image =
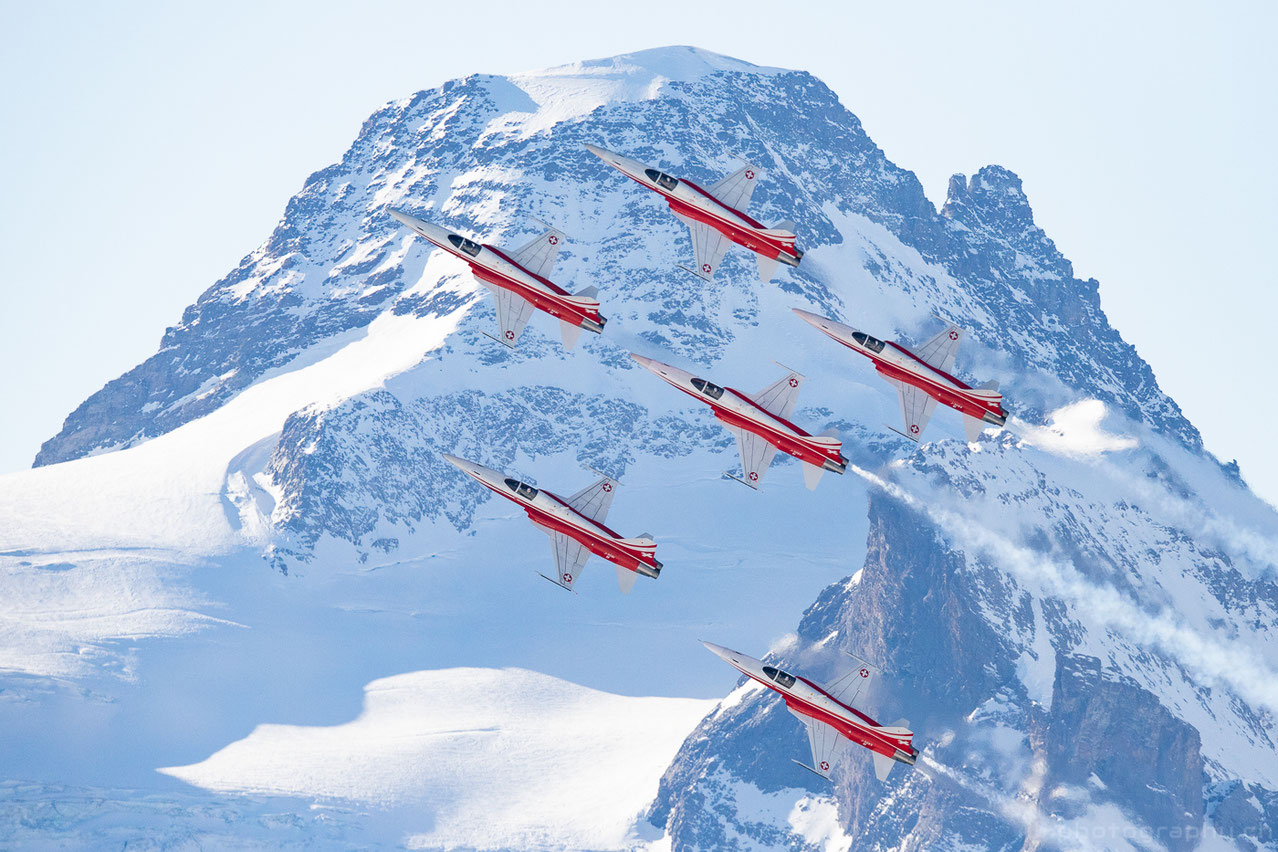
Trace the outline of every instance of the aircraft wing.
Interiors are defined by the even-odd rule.
[[[508,289],[493,286],[492,290],[495,298],[499,329],[499,341],[513,348],[530,318],[533,307],[531,303]]]
[[[800,387],[805,377],[798,373],[792,371],[787,375],[750,398],[762,408],[774,415],[783,419],[789,419],[795,407]]]
[[[735,427],[728,427],[736,435],[741,463],[743,481],[752,488],[757,488],[777,452],[777,448],[754,433]]]
[[[836,679],[825,685],[825,689],[835,700],[852,707],[865,688],[879,672],[877,667],[856,656],[857,665]]]
[[[897,385],[904,422],[906,429],[902,434],[917,442],[930,419],[936,403],[935,399],[918,388],[897,380]]]
[[[799,713],[791,708],[787,707],[806,726],[812,754],[812,765],[807,767],[828,779],[833,766],[845,750],[850,741],[837,732],[833,727],[825,723]]]
[[[746,212],[758,178],[762,176],[762,171],[751,164],[746,164],[744,167],[725,177],[706,190],[723,204],[728,207],[741,212]]]
[[[565,235],[554,228],[550,228],[513,253],[510,258],[533,274],[547,279],[562,246],[566,239]]]
[[[614,495],[619,483],[606,475],[596,482],[573,495],[566,501],[569,506],[587,518],[601,524],[607,516]]]
[[[581,570],[590,555],[589,550],[575,540],[564,534],[547,530],[555,557],[558,581],[560,585],[570,590],[578,578]]]
[[[731,244],[730,240],[714,228],[675,212],[674,215],[684,221],[689,228],[694,252],[695,263],[693,269],[689,270],[702,279],[709,281],[713,279],[713,275]]]
[[[925,363],[934,368],[947,373],[951,373],[959,344],[965,332],[962,328],[951,323],[947,328],[936,335],[914,351],[915,355]]]

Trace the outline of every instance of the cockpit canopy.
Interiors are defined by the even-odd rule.
[[[678,179],[654,169],[645,169],[645,174],[649,179],[668,191],[673,191],[678,185]]]
[[[766,676],[784,688],[789,688],[793,686],[796,681],[796,677],[774,667],[768,666],[764,666],[763,671]]]
[[[504,482],[506,486],[523,498],[530,500],[534,499],[539,493],[538,489],[512,478],[506,478]]]
[[[693,378],[690,383],[700,392],[716,400],[720,399],[724,393],[724,389],[705,380],[700,378]]]
[[[479,254],[481,247],[477,243],[454,234],[450,234],[448,237],[449,242],[455,247],[473,257]]]
[[[881,352],[885,344],[881,341],[864,333],[856,330],[852,335],[853,339],[858,343],[876,353]]]

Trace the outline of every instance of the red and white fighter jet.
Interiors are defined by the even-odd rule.
[[[603,524],[619,482],[606,476],[566,499],[518,480],[488,467],[444,453],[444,458],[485,487],[522,507],[532,522],[550,537],[557,566],[557,579],[541,576],[571,591],[591,553],[615,564],[621,590],[628,595],[639,574],[656,579],[663,565],[655,559],[656,544],[646,532],[637,538],[624,538]]]
[[[573,295],[546,279],[566,238],[561,231],[551,228],[519,249],[509,253],[490,245],[478,243],[398,210],[389,209],[393,217],[436,246],[465,261],[478,281],[493,292],[496,302],[500,336],[492,338],[513,349],[534,307],[560,319],[564,347],[572,349],[582,328],[597,333],[601,333],[607,320],[600,315],[597,288],[590,286]]]
[[[966,331],[953,323],[914,351],[890,341],[882,341],[836,321],[794,308],[797,315],[841,344],[871,359],[877,371],[898,389],[906,431],[892,430],[918,443],[938,401],[964,415],[965,432],[969,441],[976,441],[986,423],[1002,428],[1007,420],[996,380],[975,389],[950,374],[959,344]]]
[[[737,439],[742,468],[742,477],[726,474],[756,490],[778,449],[802,461],[806,486],[813,491],[825,470],[841,474],[846,470],[848,460],[841,455],[842,444],[833,428],[822,436],[813,436],[789,421],[804,377],[793,371],[756,394],[748,395],[734,389],[721,387],[678,368],[631,352],[632,359],[673,386],[711,407],[714,414]]]
[[[872,676],[878,673],[877,668],[857,658],[858,666],[826,685],[765,665],[762,661],[710,642],[702,642],[706,647],[747,676],[781,695],[788,710],[806,725],[811,748],[813,765],[795,762],[828,780],[833,765],[852,741],[872,751],[875,774],[883,782],[897,762],[913,766],[919,753],[912,745],[913,733],[905,726],[909,723],[903,719],[893,726],[882,726],[852,706]]]
[[[745,213],[756,183],[763,171],[749,163],[706,189],[689,180],[676,178],[644,164],[594,145],[586,144],[586,148],[606,163],[665,199],[674,215],[690,228],[696,266],[688,271],[706,280],[710,280],[731,243],[736,243],[755,253],[761,282],[767,283],[775,276],[779,262],[794,267],[798,266],[804,253],[795,247],[795,224],[783,221],[774,228],[768,228]]]

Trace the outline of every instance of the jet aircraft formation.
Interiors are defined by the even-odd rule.
[[[433,245],[465,262],[476,279],[494,294],[498,332],[488,337],[514,349],[535,308],[559,320],[564,347],[572,349],[582,329],[602,334],[606,323],[593,285],[572,294],[549,279],[566,234],[552,227],[518,249],[506,250],[448,230],[395,208],[389,214]],[[797,268],[805,255],[796,246],[796,225],[785,221],[770,229],[745,212],[763,170],[749,163],[707,188],[589,143],[589,152],[661,198],[690,231],[695,263],[684,270],[711,282],[727,250],[735,244],[754,253],[761,281],[768,284],[782,264]],[[800,460],[807,488],[814,489],[825,471],[843,474],[849,465],[835,430],[814,436],[791,421],[804,376],[793,370],[757,393],[744,393],[654,359],[631,352],[633,361],[706,406],[737,440],[742,475],[725,474],[757,491],[777,451]],[[621,591],[629,593],[640,574],[656,580],[662,570],[651,535],[625,538],[604,524],[619,482],[606,474],[567,499],[473,461],[446,454],[444,458],[482,486],[522,507],[531,522],[549,536],[556,565],[556,577],[540,576],[572,592],[591,554],[615,564]],[[812,765],[794,761],[827,779],[847,745],[853,742],[871,751],[875,774],[883,781],[896,763],[914,765],[918,753],[906,720],[884,727],[854,706],[879,668],[859,658],[849,670],[826,685],[738,652],[707,642],[705,646],[750,679],[781,695],[787,709],[805,724],[812,754]],[[835,320],[795,308],[798,317],[851,350],[869,358],[876,371],[898,390],[904,427],[896,433],[918,443],[938,402],[963,414],[967,438],[974,441],[986,424],[1002,427],[1007,417],[995,382],[973,388],[951,374],[964,330],[953,323],[915,349],[874,337]]]

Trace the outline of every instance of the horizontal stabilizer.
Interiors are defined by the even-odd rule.
[[[775,276],[778,270],[779,262],[774,258],[768,258],[761,254],[757,254],[756,259],[760,281],[765,284],[770,282]]]
[[[802,463],[805,482],[806,487],[810,490],[815,490],[824,472],[824,468],[820,466],[809,464],[805,462]]]
[[[876,752],[872,752],[875,774],[879,781],[886,783],[888,776],[896,761],[889,757]]]
[[[974,442],[978,441],[983,431],[984,425],[983,421],[967,415],[963,415],[964,426],[966,438],[968,442]]]
[[[624,594],[629,594],[634,586],[638,576],[637,572],[628,569],[621,566],[616,566],[617,577],[620,589]]]
[[[581,326],[561,320],[561,333],[563,342],[566,349],[571,350],[579,338],[581,331]]]

